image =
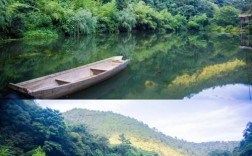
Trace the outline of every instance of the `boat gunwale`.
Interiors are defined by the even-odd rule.
[[[70,69],[59,72],[52,74],[44,76],[29,80],[18,83],[15,84],[11,83],[9,85],[18,87],[23,85],[31,83],[37,81],[50,78],[66,73],[72,72],[86,67],[94,65],[100,63],[105,62],[109,60],[114,58],[121,57],[121,60],[125,62],[120,63],[122,64],[126,62],[124,61],[128,61],[128,59],[124,60],[122,60],[122,57],[124,56],[114,56],[112,57],[98,61],[84,65]],[[33,90],[26,88],[29,91],[33,91]]]

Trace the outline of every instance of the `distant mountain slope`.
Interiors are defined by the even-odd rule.
[[[189,142],[182,140],[176,139],[169,136],[163,134],[155,129],[151,129],[145,124],[135,119],[111,112],[92,111],[84,109],[74,109],[63,114],[66,123],[71,125],[78,124],[85,124],[92,133],[102,136],[107,136],[112,144],[117,144],[121,143],[118,138],[120,134],[124,134],[127,139],[129,139],[132,144],[137,147],[145,150],[158,152],[159,154],[164,156],[171,155],[173,156],[178,155],[196,155],[203,156],[208,154],[208,153],[217,149],[222,150],[226,150],[231,151],[240,143],[235,141],[227,142],[217,142],[195,143]]]

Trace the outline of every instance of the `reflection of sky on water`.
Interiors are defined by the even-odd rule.
[[[183,98],[185,99],[198,99],[202,100],[207,99],[212,99],[231,100],[252,100],[252,87],[251,85],[237,84],[229,84],[227,85],[214,87],[212,88],[205,89],[199,93],[198,94],[194,94],[188,97]]]
[[[184,139],[188,141],[199,142],[223,140],[223,141],[234,140],[242,140],[242,133],[245,128],[247,123],[252,120],[252,105],[251,101],[223,100],[214,101],[208,100],[185,100],[181,101],[169,100],[170,101],[158,100],[153,101],[151,100],[101,100],[97,101],[93,100],[84,100],[86,101],[74,100],[71,101],[67,100],[53,100],[49,101],[45,100],[38,100],[37,102],[43,107],[47,107],[59,110],[62,112],[76,108],[83,108],[91,110],[110,111],[134,118],[147,124],[151,127],[155,127],[160,131],[167,135]]]

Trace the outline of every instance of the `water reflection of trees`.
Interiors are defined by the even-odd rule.
[[[180,36],[176,34],[160,35],[150,35],[148,39],[146,36],[139,40],[139,36],[136,37],[135,51],[131,52],[127,57],[131,58],[132,62],[128,71],[130,78],[125,81],[112,81],[117,83],[118,89],[112,88],[114,89],[113,94],[110,94],[110,98],[182,98],[190,94],[198,92],[205,88],[232,83],[251,83],[251,79],[247,79],[248,75],[252,75],[248,70],[251,66],[251,60],[245,59],[252,56],[245,56],[243,51],[239,51],[239,43],[236,42],[237,36],[221,35],[194,34],[187,36]],[[167,88],[168,85],[178,77],[182,75],[193,75],[199,73],[205,69],[213,69],[210,67],[220,67],[217,65],[224,65],[224,66],[237,59],[243,62],[242,66],[238,66],[236,69],[232,70],[212,76],[212,72],[207,72],[205,76],[211,78],[207,79],[202,79],[202,81],[196,81],[187,85],[180,85],[180,88],[174,87]],[[100,98],[106,98],[106,96],[100,96]],[[187,83],[188,79],[182,80]],[[225,71],[226,67],[221,69]],[[230,47],[222,47],[230,45]]]
[[[0,48],[1,52],[0,61],[1,62],[0,69],[1,76],[0,85],[5,86],[10,82],[18,82],[49,74],[68,69],[116,55],[122,55],[132,60],[127,70],[125,81],[120,81],[108,82],[108,86],[112,83],[119,87],[111,92],[102,95],[102,99],[107,97],[114,98],[173,98],[169,92],[164,93],[164,91],[171,82],[181,75],[192,75],[199,72],[208,66],[212,66],[218,64],[222,64],[231,60],[239,59],[246,62],[246,66],[241,69],[241,72],[236,72],[236,77],[231,75],[230,79],[234,78],[232,83],[251,83],[251,80],[244,81],[242,74],[250,74],[250,78],[252,73],[247,70],[251,64],[251,60],[252,56],[239,49],[239,36],[227,34],[208,34],[204,33],[190,34],[144,34],[141,33],[137,34],[107,34],[89,35],[79,39],[69,38],[62,38],[56,41],[41,42],[37,41],[20,41],[9,43],[1,44]],[[207,87],[202,84],[197,85],[197,89],[192,89],[195,93]],[[145,87],[146,80],[155,83],[154,87]],[[222,85],[223,82],[216,79],[216,83],[212,83],[212,85]],[[187,95],[178,93],[175,98],[182,98]],[[161,97],[157,96],[162,93]],[[189,91],[186,93],[193,93]]]
[[[173,35],[169,36],[177,42],[167,42],[169,38],[164,42],[159,42],[154,46],[146,51],[146,49],[137,51],[147,55],[141,55],[134,58],[143,58],[141,56],[145,59],[135,59],[136,63],[132,64],[131,68],[134,78],[127,82],[127,86],[133,86],[128,88],[128,91],[122,91],[119,90],[115,93],[119,94],[121,92],[121,94],[114,97],[131,98],[182,98],[190,94],[198,92],[205,88],[227,84],[232,83],[251,83],[252,79],[246,77],[251,77],[252,73],[247,71],[251,66],[247,58],[252,56],[244,56],[244,52],[239,50],[239,43],[237,43],[237,36],[221,35],[193,35],[186,37],[179,37],[176,39]],[[238,69],[231,71],[226,74],[218,76],[219,75],[214,76],[209,79],[201,81],[195,81],[196,84],[192,85],[181,85],[180,89],[174,87],[167,90],[166,86],[179,76],[185,74],[192,75],[209,67],[219,64],[224,64],[237,58],[247,63]],[[152,87],[146,86],[146,81],[155,84]],[[211,75],[211,71],[205,74]],[[137,63],[137,61],[142,61],[142,63]],[[185,83],[189,80],[184,79]],[[168,36],[162,36],[163,39]]]

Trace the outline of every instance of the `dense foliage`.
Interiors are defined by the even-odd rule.
[[[125,134],[126,138],[129,138],[132,145],[146,149],[153,150],[164,156],[171,155],[187,155],[202,156],[206,155],[211,152],[216,150],[225,151],[231,152],[238,144],[237,142],[213,142],[197,143],[189,142],[168,136],[160,132],[154,128],[149,128],[149,126],[141,122],[134,119],[110,112],[93,111],[82,109],[73,109],[73,110],[63,113],[66,123],[74,125],[77,124],[82,124],[87,125],[88,129],[90,129],[96,134],[100,136],[105,136],[109,138],[110,142],[115,144],[120,143],[124,136],[121,136],[121,133]]]
[[[57,111],[49,109],[43,109],[39,107],[32,101],[11,100],[9,101],[2,101],[0,108],[0,155],[3,156],[15,156],[13,155],[21,156],[25,155],[30,156],[30,155],[35,156],[84,156],[124,156],[129,155],[133,156],[148,155],[155,155],[155,153],[145,151],[135,148],[124,139],[118,146],[110,146],[107,138],[92,135],[84,125],[67,126],[64,122],[61,114]]]
[[[240,146],[239,147],[235,149],[234,154],[235,155],[244,156],[248,156],[252,155],[252,122],[249,122],[247,125],[246,129],[244,131],[243,135],[244,139],[240,142]]]
[[[144,31],[148,30],[155,31],[174,31],[191,29],[196,30],[221,30],[227,26],[229,31],[238,31],[232,28],[239,26],[238,21],[238,12],[247,12],[250,8],[251,3],[250,0],[196,0],[184,0],[180,1],[174,0],[167,0],[163,1],[157,0],[103,0],[99,1],[93,0],[38,0],[34,1],[20,0],[0,0],[0,32],[2,37],[20,37],[28,35],[30,37],[47,36],[47,34],[56,34],[50,36],[55,37],[57,33],[61,32],[66,35],[79,35],[97,32],[128,32],[133,30]]]

